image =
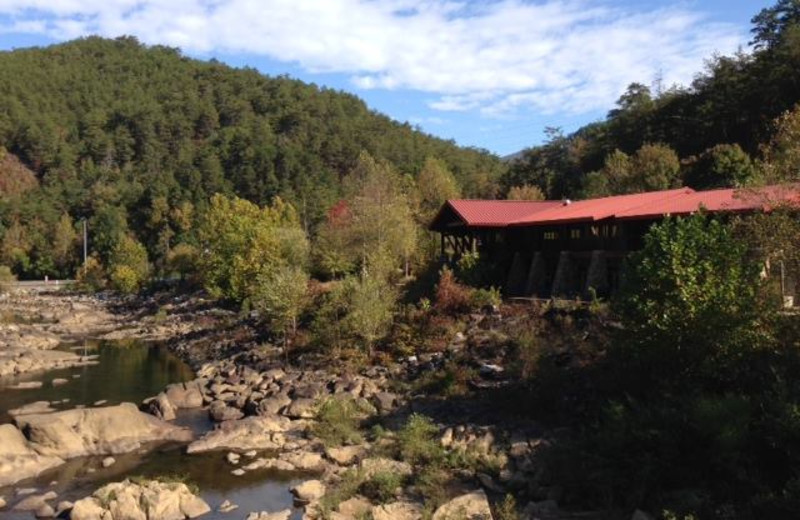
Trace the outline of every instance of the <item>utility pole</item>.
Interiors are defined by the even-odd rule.
[[[85,272],[87,264],[88,243],[87,242],[87,222],[85,217],[83,220],[83,267]]]

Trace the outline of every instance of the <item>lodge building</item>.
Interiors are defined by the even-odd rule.
[[[702,210],[710,214],[735,215],[769,210],[781,204],[800,205],[800,191],[792,187],[773,186],[747,190],[723,189],[700,191],[686,188],[574,201],[449,200],[442,207],[430,225],[430,229],[440,234],[442,259],[451,263],[466,253],[476,252],[506,273],[504,280],[498,280],[507,297],[588,297],[593,294],[608,296],[619,286],[621,270],[626,253],[641,248],[644,236],[652,224],[670,216],[687,216]],[[786,284],[793,297],[795,283]]]

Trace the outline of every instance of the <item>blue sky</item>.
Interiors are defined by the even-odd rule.
[[[543,141],[545,126],[559,126],[568,132],[604,116],[629,82],[688,84],[710,56],[747,50],[751,16],[775,2],[764,0],[497,0],[485,1],[447,0],[0,0],[0,49],[44,45],[92,34],[112,37],[130,33],[146,43],[181,47],[187,55],[204,59],[213,57],[235,66],[250,66],[270,75],[285,74],[310,82],[352,92],[366,100],[369,106],[400,121],[408,121],[429,133],[504,155]]]

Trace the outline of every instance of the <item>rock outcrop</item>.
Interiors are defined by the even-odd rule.
[[[99,489],[89,497],[76,501],[70,513],[71,520],[177,520],[196,518],[211,511],[209,505],[201,498],[193,494],[184,483],[149,481],[141,483],[126,481],[109,484]]]
[[[284,443],[284,433],[292,429],[291,421],[285,417],[274,415],[248,417],[238,420],[225,421],[214,430],[206,434],[201,438],[191,443],[187,449],[187,453],[196,453],[219,449],[251,450],[272,449],[279,449]]]
[[[463,518],[467,520],[492,520],[492,516],[490,507],[487,496],[483,490],[478,490],[457,497],[439,507],[433,514],[433,520],[446,520],[456,518]]]
[[[0,428],[0,486],[8,485],[24,479],[33,477],[48,469],[62,464],[64,462],[60,457],[39,454],[33,449],[20,431],[11,424],[2,424]]]
[[[193,438],[190,430],[172,425],[140,411],[132,403],[124,403],[116,406],[96,408],[75,409],[44,414],[33,414],[18,416],[15,420],[30,442],[32,447],[41,455],[64,458],[91,455],[106,455],[124,453],[140,448],[144,443],[170,441],[188,442]]]

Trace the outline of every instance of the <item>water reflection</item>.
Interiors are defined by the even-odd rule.
[[[292,500],[288,489],[300,481],[298,475],[265,470],[249,472],[239,478],[231,474],[233,467],[225,459],[225,452],[187,455],[183,445],[167,444],[154,449],[115,456],[116,463],[108,468],[102,468],[102,457],[83,457],[72,459],[34,479],[18,483],[15,487],[36,487],[43,491],[52,489],[59,494],[58,500],[74,500],[88,495],[103,484],[134,476],[154,477],[179,476],[198,486],[203,497],[215,511],[203,517],[210,520],[243,517],[251,511],[277,511],[292,506]],[[144,341],[93,341],[84,345],[66,345],[60,348],[67,350],[82,347],[78,354],[99,354],[98,365],[28,374],[16,377],[0,378],[0,422],[11,422],[8,410],[38,401],[49,401],[56,409],[68,409],[80,405],[90,406],[101,399],[110,405],[125,402],[139,403],[145,398],[155,395],[171,383],[187,381],[194,377],[190,367],[162,346]],[[204,409],[179,411],[175,424],[190,427],[198,436],[213,426]],[[41,381],[45,384],[40,389],[14,390],[7,387],[24,381]],[[237,511],[226,515],[215,512],[216,508],[226,499],[240,506]],[[2,511],[0,517],[16,520],[32,518],[32,514]],[[64,385],[53,386],[52,381],[59,378],[68,380]],[[0,496],[14,496],[10,489],[0,490]],[[301,518],[300,510],[294,509],[293,518]]]
[[[193,378],[192,370],[188,365],[168,351],[164,346],[138,341],[101,341],[87,343],[77,352],[81,354],[99,354],[99,364],[88,366],[25,374],[20,376],[0,378],[0,422],[11,422],[7,411],[37,401],[60,401],[51,406],[61,409],[72,408],[78,405],[91,405],[99,400],[106,400],[108,404],[127,402],[140,403],[143,399],[159,393],[167,384],[186,381]],[[24,381],[43,381],[43,387],[38,389],[14,390],[7,387]],[[53,386],[52,381],[59,378],[68,380],[65,384]],[[75,346],[64,346],[63,349],[75,349]]]

